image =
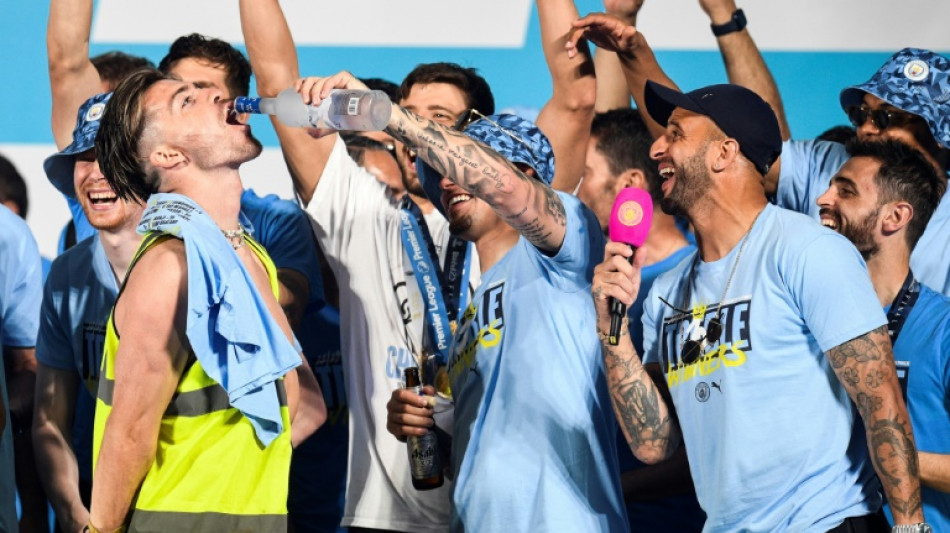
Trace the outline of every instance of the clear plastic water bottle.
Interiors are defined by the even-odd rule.
[[[392,111],[391,102],[386,94],[377,90],[371,91],[340,89],[333,89],[329,96],[316,106],[304,104],[301,95],[292,88],[288,88],[274,98],[239,97],[235,99],[234,108],[235,113],[249,113],[274,115],[287,126],[352,131],[380,131],[388,125]]]

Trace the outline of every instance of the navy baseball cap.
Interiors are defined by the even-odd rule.
[[[113,94],[110,92],[97,95],[85,101],[78,111],[76,126],[73,132],[73,142],[63,150],[47,158],[44,162],[44,169],[49,180],[59,191],[68,196],[75,198],[73,175],[75,163],[75,156],[93,148],[95,139],[106,104]]]
[[[522,163],[535,170],[536,177],[547,185],[552,184],[554,177],[554,158],[553,149],[548,139],[535,123],[514,115],[502,114],[484,117],[468,125],[463,131],[468,136],[487,145],[513,163]],[[420,181],[428,197],[444,215],[441,199],[442,190],[440,184],[442,176],[420,158],[416,159],[416,168]]]
[[[845,88],[840,94],[840,102],[843,109],[862,104],[864,93],[870,93],[902,111],[924,118],[934,138],[942,147],[950,149],[950,60],[942,56],[927,50],[912,48],[904,48],[893,56],[865,83]]]
[[[736,140],[743,155],[751,161],[763,177],[781,153],[782,141],[778,120],[770,105],[754,92],[744,87],[732,84],[721,84],[704,87],[687,93],[683,93],[649,80],[646,85],[645,96],[646,109],[654,120],[665,126],[675,108],[679,107],[708,117],[729,137]]]

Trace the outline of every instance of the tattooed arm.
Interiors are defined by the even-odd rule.
[[[910,421],[901,393],[894,364],[892,350],[885,325],[829,350],[826,354],[837,376],[856,405],[865,425],[869,451],[874,467],[881,481],[896,524],[910,524],[923,522],[917,456]]]
[[[393,106],[392,118],[386,131],[413,150],[436,171],[472,195],[486,202],[498,215],[539,249],[546,252],[555,252],[560,249],[566,230],[566,214],[560,199],[551,188],[526,174],[495,151],[459,132],[419,116],[398,106]]]
[[[640,284],[640,270],[646,257],[645,248],[641,247],[637,252],[632,265],[626,260],[633,251],[627,244],[610,242],[605,249],[605,261],[595,268],[592,289],[597,316],[597,328],[601,342],[608,386],[614,410],[621,428],[634,455],[645,463],[654,464],[670,457],[679,445],[681,438],[680,429],[673,416],[668,395],[661,394],[661,388],[656,384],[664,382],[658,365],[649,365],[644,369],[627,333],[621,335],[617,346],[611,346],[607,340],[610,322],[607,299],[614,296],[629,306],[635,300]],[[627,332],[626,318],[621,331]],[[651,373],[659,379],[655,382]]]

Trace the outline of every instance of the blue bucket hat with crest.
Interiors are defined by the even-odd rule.
[[[904,48],[889,59],[867,82],[844,89],[840,95],[840,102],[845,111],[848,107],[861,105],[864,93],[869,93],[905,112],[922,117],[926,122],[934,138],[942,147],[950,149],[950,60],[931,51],[914,48]]]
[[[59,191],[68,196],[75,198],[73,175],[75,163],[75,156],[93,148],[95,139],[106,104],[113,94],[110,92],[97,95],[85,101],[78,111],[76,126],[73,132],[73,142],[63,150],[47,158],[44,162],[44,169],[49,180]]]
[[[554,178],[554,155],[552,145],[535,123],[514,115],[503,114],[484,117],[468,125],[463,131],[469,137],[487,145],[511,162],[524,164],[533,169],[537,178],[545,184],[550,186]],[[432,201],[441,213],[445,214],[441,201],[442,190],[440,184],[442,176],[419,157],[416,161],[417,173],[428,198]]]

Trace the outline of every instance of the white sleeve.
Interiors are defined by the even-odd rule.
[[[356,164],[348,154],[343,140],[338,136],[313,196],[306,209],[314,222],[315,233],[320,243],[322,251],[330,257],[337,259],[344,255],[344,249],[352,240],[354,229],[373,225],[378,212],[391,203],[385,186],[377,181],[375,177]]]

